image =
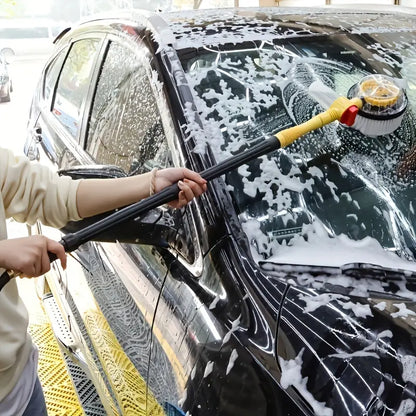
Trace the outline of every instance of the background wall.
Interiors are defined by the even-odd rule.
[[[276,6],[290,6],[309,7],[327,5],[354,4],[385,5],[400,5],[410,7],[416,7],[416,0],[35,0],[0,0],[0,17],[47,17],[58,20],[76,21],[80,18],[91,14],[124,8],[131,8],[135,7],[150,10],[180,10],[200,8],[243,7],[252,7],[263,6],[267,7]]]

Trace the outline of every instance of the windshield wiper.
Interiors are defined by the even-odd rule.
[[[335,266],[325,266],[305,265],[287,264],[263,261],[258,263],[265,273],[271,276],[287,280],[292,279],[302,286],[317,288],[326,291],[330,291],[343,294],[347,296],[357,288],[358,281],[368,279],[369,283],[367,294],[365,297],[399,299],[414,299],[410,294],[416,292],[416,272],[402,269],[394,269],[369,263],[351,263],[345,264],[339,267]],[[376,281],[380,282],[382,286],[374,285]],[[349,280],[337,279],[337,277],[344,277]],[[410,296],[406,296],[405,290],[409,291]]]
[[[348,263],[341,266],[340,269],[342,273],[348,276],[361,278],[366,277],[374,279],[391,280],[405,280],[409,282],[416,283],[416,272],[410,270],[400,269],[395,269],[373,264],[369,263]]]
[[[343,275],[355,278],[370,278],[375,280],[388,281],[406,281],[410,283],[416,283],[416,272],[411,270],[390,268],[370,263],[359,262],[355,263],[347,263],[341,266],[326,266],[291,264],[273,262],[267,261],[260,261],[259,265],[264,271],[280,275],[285,274],[294,276],[298,273],[308,273],[312,276],[330,276]]]

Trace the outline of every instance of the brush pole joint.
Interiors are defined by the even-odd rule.
[[[345,97],[338,97],[327,110],[315,116],[309,120],[299,125],[283,130],[275,135],[282,147],[286,147],[302,136],[310,132],[320,128],[334,121],[341,119],[343,114],[351,107],[355,106],[362,109],[362,100],[359,98],[348,99]]]

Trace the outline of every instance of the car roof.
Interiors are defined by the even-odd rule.
[[[346,32],[351,33],[368,33],[384,31],[399,32],[414,31],[415,25],[416,10],[412,8],[383,6],[373,7],[362,5],[355,7],[316,7],[310,8],[288,7],[260,8],[235,8],[191,10],[176,12],[165,12],[157,13],[139,9],[123,10],[114,14],[95,15],[79,23],[81,27],[100,24],[107,25],[120,30],[120,21],[134,27],[147,28],[151,31],[156,42],[162,47],[168,45],[172,46],[176,49],[193,48],[205,46],[254,40],[259,41],[280,38],[306,37]]]

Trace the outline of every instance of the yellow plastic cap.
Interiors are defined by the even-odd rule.
[[[381,75],[370,75],[362,80],[359,85],[359,95],[366,102],[373,106],[382,107],[386,107],[394,105],[397,101],[401,93],[401,89],[389,77]]]

